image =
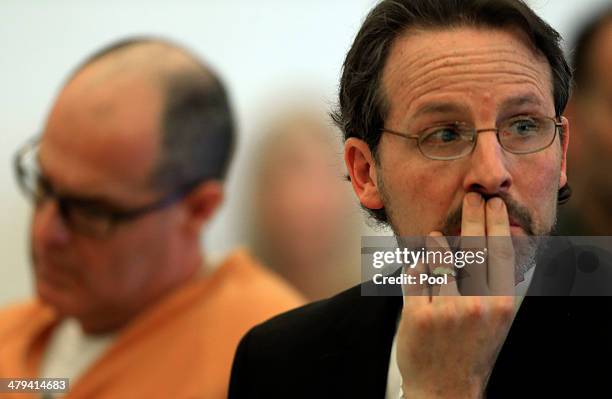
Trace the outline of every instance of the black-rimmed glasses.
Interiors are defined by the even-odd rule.
[[[183,186],[167,194],[157,201],[138,208],[128,209],[104,201],[88,199],[70,195],[62,195],[55,190],[49,180],[42,174],[38,162],[38,138],[28,142],[16,152],[14,159],[14,166],[17,182],[24,194],[37,206],[48,199],[54,199],[57,203],[60,214],[65,224],[73,231],[85,235],[97,238],[106,238],[118,224],[129,222],[150,213],[167,207],[179,201],[192,191],[202,180]]]

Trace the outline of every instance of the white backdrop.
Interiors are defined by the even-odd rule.
[[[26,297],[31,293],[28,253],[29,206],[17,191],[11,168],[12,154],[21,143],[41,129],[52,101],[67,73],[88,54],[112,41],[132,34],[156,34],[178,41],[196,52],[218,71],[230,90],[240,131],[239,147],[228,181],[228,200],[204,236],[206,247],[217,253],[223,253],[241,241],[237,207],[241,185],[240,175],[246,166],[247,154],[255,139],[256,127],[270,115],[305,96],[322,109],[334,103],[341,64],[362,19],[376,1],[372,0],[272,0],[130,1],[108,0],[101,2],[74,0],[37,1],[33,0],[0,0],[0,156],[0,188],[2,199],[0,218],[0,305]],[[532,7],[565,36],[573,33],[577,23],[604,1],[600,0],[531,0]]]

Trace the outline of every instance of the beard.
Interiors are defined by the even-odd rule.
[[[553,219],[548,227],[541,227],[535,222],[531,211],[506,193],[500,193],[495,195],[486,195],[482,194],[485,201],[495,197],[501,198],[506,205],[508,216],[523,229],[527,236],[511,236],[515,259],[515,284],[522,282],[526,273],[536,265],[536,259],[539,247],[542,242],[541,238],[550,235],[556,223],[557,206],[556,197],[551,202],[551,206],[554,207]],[[442,223],[441,233],[446,237],[452,249],[459,249],[461,244],[461,237],[455,237],[456,233],[461,229],[462,219],[462,203],[456,208],[450,211],[444,219]],[[377,179],[378,187],[383,203],[388,222],[396,237],[401,238],[399,227],[396,223],[390,197],[385,187],[381,172]],[[493,239],[508,239],[504,237],[480,237],[488,240]]]

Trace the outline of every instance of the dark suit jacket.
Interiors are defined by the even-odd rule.
[[[252,329],[241,341],[234,362],[229,394],[229,398],[384,398],[391,346],[402,301],[401,297],[362,297],[359,285],[332,298],[311,304],[276,317]],[[498,357],[488,383],[487,398],[612,398],[608,382],[612,382],[612,338],[610,297],[525,297]]]

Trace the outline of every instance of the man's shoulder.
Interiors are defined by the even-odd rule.
[[[345,344],[353,344],[357,340],[361,340],[374,330],[394,330],[394,323],[401,308],[401,296],[366,296],[363,292],[373,292],[370,281],[355,286],[327,299],[314,302],[279,315],[255,327],[250,331],[248,339],[256,341],[258,345],[268,346],[270,350],[265,352],[271,355],[277,352],[286,353],[293,351],[305,352],[305,356],[316,355],[318,351],[325,351],[326,345],[336,348]],[[316,346],[319,350],[312,351]]]
[[[336,323],[349,316],[354,312],[359,311],[359,305],[363,298],[361,295],[361,286],[358,285],[329,298],[310,303],[279,315],[255,327],[252,331],[253,335],[276,341],[280,340],[295,339],[303,343],[303,335],[307,336],[309,340],[313,340],[317,341],[317,336],[325,332]]]
[[[251,255],[249,251],[243,248],[238,248],[229,253],[216,269],[212,277],[220,283],[231,284],[243,290],[256,290],[259,295],[264,294],[271,291],[275,293],[281,292],[283,294],[290,297],[299,298],[303,301],[302,297],[299,293],[277,274],[265,267]]]
[[[51,312],[50,308],[37,299],[33,298],[31,299],[25,300],[9,304],[1,308],[0,309],[0,319],[6,322],[13,321],[17,321],[43,313],[49,313]],[[6,324],[0,324],[1,326]]]
[[[312,303],[277,316],[255,327],[242,339],[235,356],[230,389],[230,398],[250,397],[254,398],[287,395],[298,397],[320,396],[322,390],[336,392],[341,398],[354,388],[363,389],[367,392],[384,392],[390,350],[402,297],[362,296],[362,285],[358,285],[331,298]],[[358,379],[359,383],[352,382],[352,389],[347,390],[351,379]],[[296,393],[298,385],[302,391]]]
[[[209,281],[209,289],[213,290],[219,298],[224,298],[226,303],[238,303],[249,308],[252,312],[254,307],[266,309],[266,313],[273,310],[276,314],[302,305],[305,301],[302,295],[279,276],[263,266],[244,249],[236,249],[225,258],[211,275]]]
[[[0,309],[0,340],[8,339],[9,336],[22,334],[25,329],[29,328],[33,325],[37,325],[51,322],[54,318],[54,313],[50,307],[45,305],[36,299],[31,299],[25,301],[13,304]]]
[[[355,312],[360,310],[360,306],[366,297],[361,297],[361,285],[357,285],[329,298],[310,303],[277,316],[259,325],[254,329],[256,333],[266,335],[278,333],[300,331],[305,332],[315,326],[317,331],[322,331],[327,327],[334,323],[349,316]]]
[[[329,298],[308,304],[277,316],[259,325],[253,329],[253,335],[260,335],[268,337],[285,336],[289,335],[298,337],[302,343],[304,338],[320,342],[316,338],[321,334],[329,334],[335,332],[341,333],[343,328],[350,329],[357,327],[367,328],[382,319],[395,319],[401,307],[402,299],[395,291],[386,288],[382,289],[369,281],[357,285]],[[302,338],[301,335],[308,335]]]

